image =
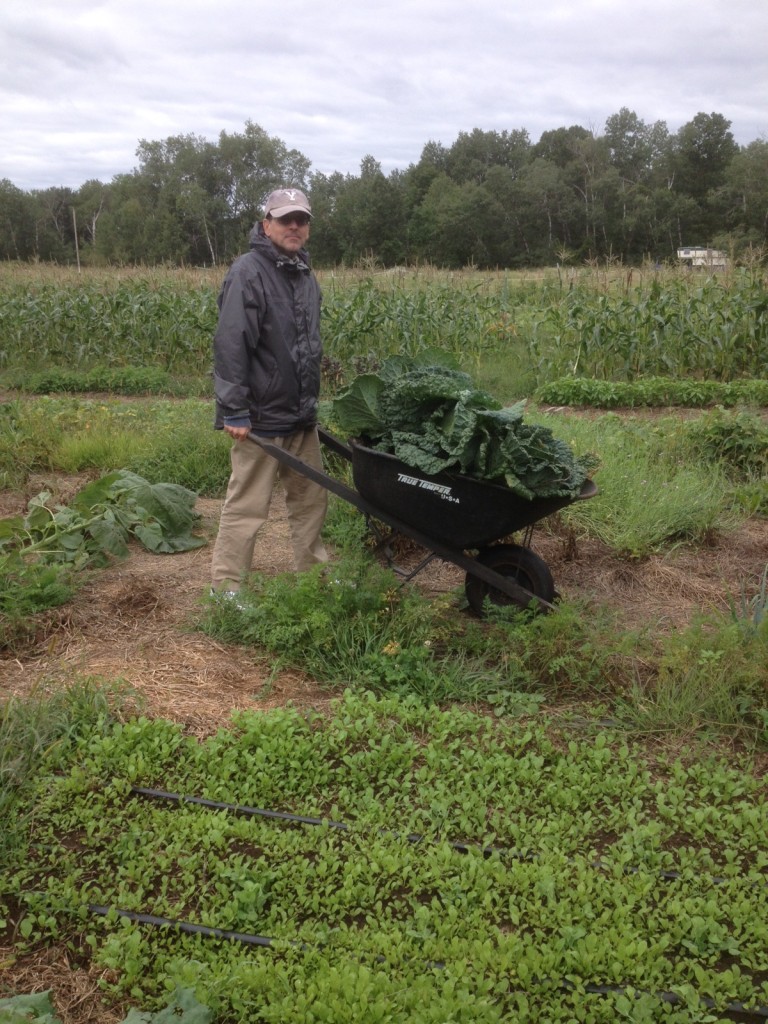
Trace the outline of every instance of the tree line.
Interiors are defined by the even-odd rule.
[[[533,144],[526,130],[461,132],[451,146],[427,141],[417,163],[385,175],[374,156],[363,157],[358,175],[313,173],[308,159],[249,120],[241,133],[221,132],[216,143],[191,134],[138,143],[138,167],[106,183],[90,179],[77,189],[55,187],[25,192],[6,179],[0,181],[0,258],[88,265],[224,265],[243,250],[267,193],[284,184],[300,187],[310,194],[315,216],[310,247],[316,266],[352,265],[365,260],[384,266],[427,263],[441,267],[517,268],[573,261],[614,259],[629,263],[673,260],[678,246],[708,245],[737,254],[747,249],[764,251],[768,240],[768,141],[761,139],[742,147],[734,141],[730,122],[719,113],[700,113],[673,134],[663,121],[647,123],[626,107],[607,119],[602,135],[578,125],[547,131]]]

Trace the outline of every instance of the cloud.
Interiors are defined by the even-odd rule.
[[[313,171],[357,173],[362,157],[373,154],[386,172],[416,161],[429,140],[450,145],[461,131],[526,129],[534,142],[544,131],[576,124],[601,132],[608,117],[626,106],[649,124],[661,119],[673,132],[700,112],[723,114],[741,145],[766,136],[768,5],[752,0],[679,0],[673,5],[666,0],[540,0],[535,4],[456,0],[392,0],[386,5],[363,0],[352,6],[324,0],[296,0],[290,7],[272,0],[131,0],[40,0],[33,8],[17,0],[4,0],[0,13],[5,60],[0,72],[0,175],[23,189],[78,184],[94,176],[106,180],[135,168],[138,142],[187,133],[215,140],[221,131],[241,132],[249,119],[309,158]]]

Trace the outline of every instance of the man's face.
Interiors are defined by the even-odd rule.
[[[280,252],[293,257],[306,245],[310,231],[310,219],[307,214],[300,211],[287,214],[277,218],[268,218],[263,221],[264,232]]]

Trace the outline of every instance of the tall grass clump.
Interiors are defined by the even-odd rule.
[[[230,472],[229,452],[232,442],[224,432],[213,430],[209,417],[201,422],[179,422],[166,432],[154,436],[130,457],[125,464],[126,468],[153,481],[162,481],[180,485],[205,497],[223,498]]]
[[[643,680],[637,676],[617,700],[617,712],[633,729],[658,733],[708,735],[712,737],[738,734],[742,739],[762,747],[768,744],[768,696],[765,685],[765,658],[768,647],[768,618],[756,613],[757,604],[745,613],[733,606],[730,616],[704,611],[698,614],[687,628],[665,636],[657,654],[651,662],[652,670]]]
[[[61,606],[71,600],[79,586],[77,575],[70,566],[42,561],[24,561],[12,555],[0,552],[0,652],[7,654],[16,651],[31,639],[36,637],[39,627],[36,617],[39,613]]]
[[[663,421],[652,424],[623,419],[612,412],[592,420],[552,414],[537,413],[531,417],[550,426],[556,434],[569,441],[576,451],[594,451],[601,462],[594,476],[599,488],[599,495],[589,502],[576,502],[561,513],[571,525],[604,542],[621,555],[635,559],[669,548],[678,542],[700,542],[714,531],[735,528],[747,515],[735,508],[730,484],[721,467],[683,457],[669,441],[669,431],[677,428]]]
[[[768,425],[757,413],[745,411],[728,412],[722,409],[715,409],[686,424],[684,430],[684,439],[694,456],[706,462],[720,464],[730,476],[736,479],[745,479],[768,476]]]
[[[0,469],[0,487],[19,489],[32,473],[57,473],[108,472],[119,469],[128,469],[152,481],[180,484],[202,495],[214,497],[223,495],[229,471],[229,437],[213,429],[212,403],[192,398],[169,403],[158,399],[97,399],[56,396],[9,402],[0,408]]]
[[[46,424],[44,415],[39,415],[39,409],[34,405],[30,408],[29,404],[16,401],[0,402],[0,489],[16,489],[23,486],[30,473],[53,468],[56,461],[55,454],[59,435],[50,423]]]
[[[696,418],[682,421],[668,429],[665,446],[668,454],[679,462],[697,463],[706,467],[712,467],[725,477],[734,505],[742,510],[745,515],[768,518],[768,426],[760,415],[755,411],[716,409],[704,412]]]

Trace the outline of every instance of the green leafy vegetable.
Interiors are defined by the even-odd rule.
[[[0,520],[0,553],[8,558],[33,555],[48,561],[71,563],[75,568],[105,561],[108,556],[122,557],[128,553],[127,541],[135,536],[151,551],[158,553],[181,552],[201,546],[206,541],[193,535],[192,529],[199,517],[194,508],[196,494],[179,485],[166,483],[151,484],[141,477],[127,471],[117,471],[92,482],[80,491],[68,506],[51,503],[51,493],[45,491],[30,500],[26,516]]]
[[[0,1024],[43,1024],[60,1024],[60,1020],[55,1014],[50,998],[50,990],[34,994],[22,995],[0,999]]]
[[[357,377],[333,403],[333,415],[342,430],[365,441],[371,448],[393,454],[403,462],[430,475],[453,471],[506,486],[522,497],[576,496],[596,461],[591,455],[577,457],[566,442],[554,437],[550,428],[523,423],[525,401],[505,408],[488,393],[476,387],[470,375],[441,364],[422,365],[401,356],[386,360],[378,374],[368,373]]]

